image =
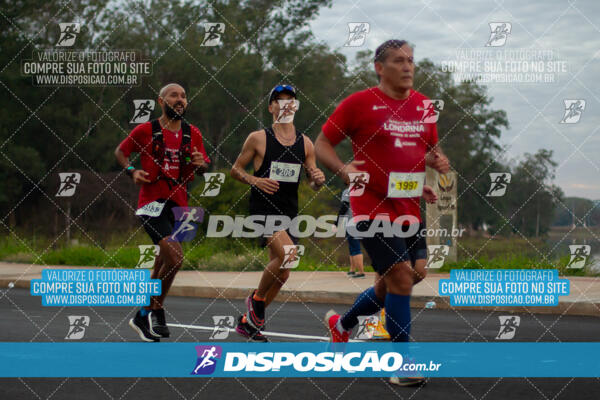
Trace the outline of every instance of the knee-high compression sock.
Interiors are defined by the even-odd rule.
[[[393,342],[408,342],[409,338],[411,318],[410,307],[410,296],[392,294],[388,293],[385,298],[386,328]]]
[[[365,315],[371,315],[377,312],[384,306],[384,302],[382,300],[378,299],[375,293],[374,287],[371,287],[358,296],[355,302],[340,320],[341,325],[344,330],[350,330],[358,324],[358,316]]]

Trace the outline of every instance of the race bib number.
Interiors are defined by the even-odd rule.
[[[143,215],[153,217],[157,217],[161,214],[163,209],[165,205],[165,203],[164,203],[156,201],[149,203],[138,209],[135,214],[139,216]]]
[[[279,162],[273,161],[275,162],[271,162],[270,173],[269,178],[277,181],[286,182],[298,182],[301,168],[301,164]]]
[[[392,172],[389,177],[388,192],[387,198],[408,198],[419,197],[422,195],[425,177],[425,172],[413,173],[404,173]]]

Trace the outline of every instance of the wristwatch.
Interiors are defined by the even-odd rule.
[[[135,167],[134,167],[130,165],[131,166],[128,166],[125,170],[125,172],[128,176],[133,177],[133,172],[135,171]]]

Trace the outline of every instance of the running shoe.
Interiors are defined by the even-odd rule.
[[[151,310],[149,316],[149,330],[154,336],[158,336],[163,338],[167,338],[170,336],[170,332],[166,323],[165,317],[165,313],[164,309],[159,309],[155,310]]]
[[[331,339],[332,342],[348,342],[349,340],[350,331],[341,332],[337,329],[336,325],[341,316],[332,309],[327,312],[325,316],[325,322],[328,326]]]
[[[131,328],[135,330],[143,341],[150,342],[160,342],[160,337],[154,335],[150,332],[150,328],[149,323],[150,317],[149,319],[150,313],[145,317],[142,316],[139,309],[134,318],[130,319],[129,324]]]
[[[356,278],[364,278],[365,276],[365,274],[363,273],[359,273],[355,274],[351,277]]]
[[[260,330],[264,326],[265,320],[265,301],[258,301],[254,299],[254,295],[256,291],[254,291],[246,300],[246,305],[248,311],[246,315],[247,321],[251,326],[257,330]]]
[[[390,384],[391,384],[404,387],[419,386],[424,385],[426,381],[424,377],[402,377],[392,376],[389,380]]]
[[[346,273],[348,274],[347,275],[351,276],[356,274],[355,273],[354,271],[350,271]]]
[[[254,341],[261,342],[268,342],[268,339],[258,330],[254,329],[250,324],[246,322],[246,323],[242,322],[243,316],[238,317],[238,323],[236,327],[236,332],[245,337]]]

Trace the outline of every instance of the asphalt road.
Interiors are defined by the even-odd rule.
[[[369,399],[373,398],[408,399],[544,399],[599,399],[600,379],[456,378],[432,378],[423,388],[400,388],[389,385],[386,379],[346,378],[327,379],[323,378],[227,379],[208,378],[204,379],[104,378],[22,378],[16,379],[0,379],[0,399],[233,399]],[[90,316],[90,326],[86,329],[83,341],[104,341],[115,342],[140,340],[127,324],[136,309],[129,307],[42,307],[40,298],[30,296],[27,290],[11,289],[7,294],[5,290],[0,291],[0,341],[39,342],[64,342],[69,328],[68,315]],[[411,335],[418,341],[443,341],[474,342],[495,341],[500,327],[499,316],[507,313],[426,309],[412,309],[413,323]],[[598,341],[600,337],[600,318],[534,314],[515,314],[521,318],[513,341],[527,342]],[[322,304],[280,303],[274,302],[268,310],[267,331],[299,335],[326,336],[327,332],[321,319],[330,306]],[[166,301],[168,323],[209,327],[213,325],[213,316],[236,316],[243,311],[243,302],[239,300],[220,300],[174,297]],[[190,342],[208,342],[213,331],[172,327],[169,341]],[[272,336],[271,341],[308,341],[303,337],[296,338]],[[232,332],[226,341],[240,341],[245,339]]]

